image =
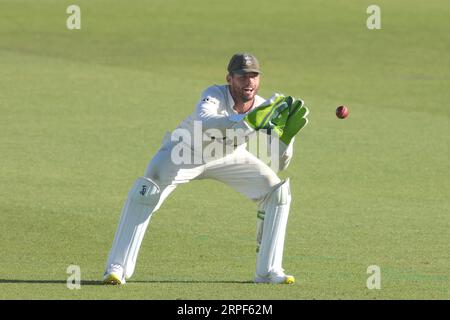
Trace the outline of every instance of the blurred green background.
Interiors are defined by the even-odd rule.
[[[382,30],[367,30],[367,8],[373,1],[262,1],[84,0],[0,0],[0,194],[0,299],[450,299],[449,109],[446,104],[450,99],[450,2],[442,0],[422,1],[380,1]],[[282,177],[290,177],[293,196],[285,250],[284,268],[298,279],[294,286],[256,285],[250,282],[254,274],[256,210],[255,205],[223,184],[212,181],[193,182],[177,189],[153,218],[143,243],[134,277],[124,287],[106,287],[99,284],[125,197],[135,178],[142,175],[149,160],[158,149],[165,130],[173,130],[184,117],[191,113],[204,87],[225,82],[226,66],[233,52],[250,51],[260,59],[263,72],[260,94],[266,97],[277,91],[303,98],[311,111],[309,124],[296,141],[294,158]],[[81,290],[69,290],[66,285],[68,265],[80,265],[83,279]],[[73,3],[81,7],[81,30],[66,29],[67,7]],[[367,267],[374,264],[381,268],[381,290],[366,289]],[[349,106],[350,118],[338,121],[333,111],[341,104]]]

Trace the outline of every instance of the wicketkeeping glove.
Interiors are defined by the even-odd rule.
[[[301,129],[307,125],[308,121],[306,117],[310,111],[304,105],[303,100],[297,100],[290,96],[288,96],[283,99],[283,103],[287,104],[288,108],[279,108],[276,110],[280,112],[275,113],[270,122],[270,129],[276,132],[281,141],[283,141],[287,145],[291,142],[294,137]]]
[[[289,107],[289,115],[286,122],[282,128],[281,133],[276,130],[279,135],[281,141],[288,145],[296,134],[304,127],[307,125],[308,121],[307,116],[309,113],[309,111],[302,100],[295,100],[291,97],[287,97],[293,100]]]
[[[297,100],[291,96],[286,97],[280,94],[276,94],[268,100],[245,116],[243,120],[255,130],[266,129],[276,132],[282,142],[288,145],[296,134],[308,123],[308,119],[306,117],[309,113],[303,101],[299,99]]]
[[[287,121],[287,116],[289,112],[289,106],[285,99],[283,95],[276,94],[268,100],[250,112],[245,116],[243,120],[251,127],[256,130],[265,129],[273,129],[277,124],[281,124]]]

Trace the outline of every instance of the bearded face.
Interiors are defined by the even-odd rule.
[[[230,91],[236,103],[242,102],[243,103],[253,100],[257,93],[259,88],[260,77],[259,73],[251,72],[250,73],[238,74],[229,74],[227,77],[228,84],[230,85]]]

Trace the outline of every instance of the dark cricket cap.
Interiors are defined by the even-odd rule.
[[[261,73],[260,66],[259,62],[255,56],[249,53],[238,53],[234,54],[229,63],[227,69],[229,73],[243,74],[253,72],[257,73]]]

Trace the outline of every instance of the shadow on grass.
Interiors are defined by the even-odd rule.
[[[133,280],[126,282],[129,283],[181,283],[196,284],[196,283],[200,284],[203,283],[208,284],[206,283],[217,284],[252,284],[255,282],[251,281],[246,281],[224,280],[141,280],[131,281]]]
[[[156,283],[161,284],[168,283],[191,284],[246,284],[253,284],[253,281],[244,281],[222,280],[138,280],[134,281],[127,281],[127,283],[149,283],[147,284]],[[38,280],[16,279],[0,279],[0,284],[66,284],[68,280]],[[82,280],[80,285],[103,285],[102,281],[98,280]]]
[[[0,279],[0,284],[66,284],[68,280],[41,280],[13,279]],[[80,285],[102,285],[102,281],[90,280],[82,280]]]

